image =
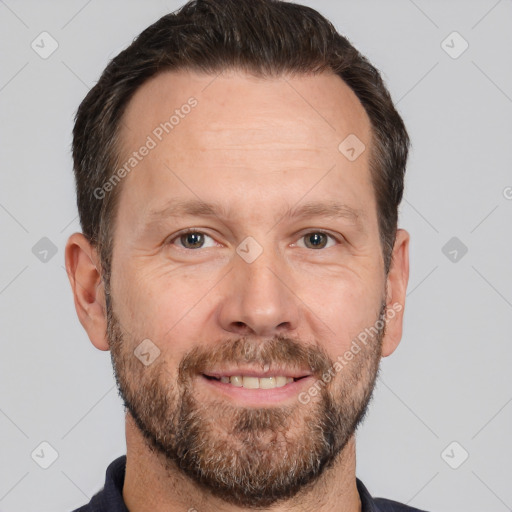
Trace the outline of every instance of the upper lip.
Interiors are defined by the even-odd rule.
[[[220,378],[220,377],[243,376],[249,376],[261,378],[281,376],[290,377],[295,379],[310,376],[311,372],[307,370],[303,370],[295,368],[270,368],[266,370],[258,369],[247,367],[238,366],[224,369],[215,369],[204,371],[203,374],[210,377]]]

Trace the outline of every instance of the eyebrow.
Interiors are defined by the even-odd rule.
[[[326,202],[309,202],[295,208],[289,209],[285,215],[281,218],[295,218],[299,219],[311,217],[318,217],[341,218],[346,219],[361,228],[362,228],[362,221],[364,217],[362,210],[334,201],[330,201]]]
[[[283,213],[276,215],[275,222],[278,223],[285,219],[302,219],[312,217],[317,217],[340,218],[348,220],[362,230],[363,224],[364,214],[362,210],[334,201],[321,202],[317,201],[312,201],[293,208],[289,208]],[[190,200],[173,200],[168,203],[162,209],[150,211],[147,218],[147,225],[160,222],[170,218],[174,218],[186,216],[207,217],[216,217],[220,219],[228,219],[230,216],[225,207],[217,203],[208,203],[195,198]]]

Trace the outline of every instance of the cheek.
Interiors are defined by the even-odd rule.
[[[349,271],[340,273],[336,276],[305,276],[300,280],[301,285],[297,293],[307,308],[314,312],[324,325],[328,328],[326,332],[330,341],[322,340],[331,357],[335,357],[344,352],[354,338],[365,329],[375,324],[379,314],[384,293],[384,286],[377,275],[367,276],[357,275]]]
[[[180,358],[190,347],[190,340],[198,338],[204,331],[204,320],[209,316],[205,309],[208,305],[207,294],[216,281],[213,277],[206,279],[194,279],[177,272],[164,273],[156,271],[149,272],[139,272],[128,265],[120,266],[116,277],[123,276],[113,283],[112,290],[116,311],[124,327],[129,330],[133,339],[150,339],[164,352],[173,359]]]

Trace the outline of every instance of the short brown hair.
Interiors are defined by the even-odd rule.
[[[376,199],[380,235],[386,274],[390,266],[398,219],[398,207],[402,199],[409,138],[403,122],[378,71],[320,14],[312,8],[277,0],[192,0],[175,12],[164,16],[141,33],[132,44],[109,63],[97,83],[89,92],[78,108],[73,134],[73,155],[79,216],[83,233],[99,251],[107,290],[110,278],[113,232],[117,204],[121,186],[114,187],[99,200],[94,192],[111,178],[119,163],[119,134],[123,113],[134,92],[151,77],[168,70],[189,69],[215,74],[227,69],[237,69],[263,77],[277,77],[284,74],[314,74],[330,70],[337,74],[354,92],[369,116],[372,130],[370,168]]]

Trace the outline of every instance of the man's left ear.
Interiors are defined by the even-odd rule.
[[[392,254],[392,259],[387,279],[387,292],[386,303],[387,307],[386,322],[386,331],[382,345],[382,357],[386,357],[393,353],[400,342],[402,336],[403,318],[405,306],[406,291],[409,277],[409,245],[410,235],[406,230],[398,228]]]

